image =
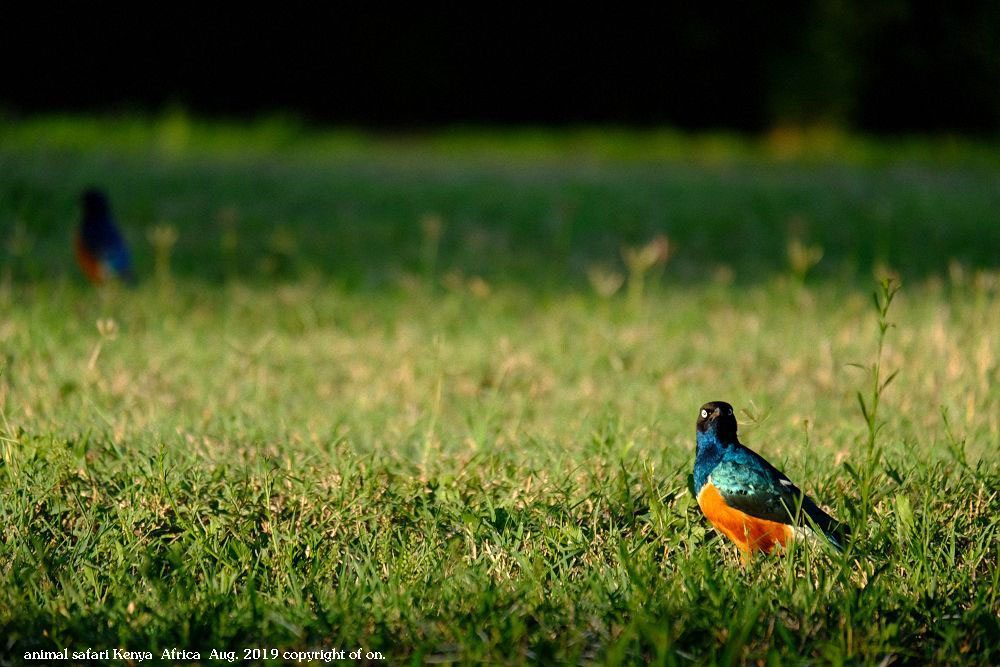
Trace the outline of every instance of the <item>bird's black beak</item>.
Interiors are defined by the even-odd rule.
[[[710,416],[710,419],[713,420],[717,418],[721,415],[721,409],[717,407],[713,411]]]

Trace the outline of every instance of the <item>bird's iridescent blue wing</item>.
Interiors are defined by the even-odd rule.
[[[134,281],[131,256],[128,249],[123,240],[119,238],[117,243],[107,248],[104,256],[107,263],[117,276],[124,279],[129,282]]]
[[[797,513],[801,492],[786,478],[772,468],[762,466],[751,460],[723,460],[712,471],[710,476],[712,484],[729,506],[757,518],[790,525]]]
[[[712,470],[711,481],[727,504],[754,517],[786,524],[805,526],[815,524],[838,550],[843,550],[844,541],[849,534],[847,526],[838,522],[820,508],[782,473],[755,452],[738,444],[737,448],[729,450],[721,463]]]

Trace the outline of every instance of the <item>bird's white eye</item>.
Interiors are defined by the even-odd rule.
[[[707,410],[703,409],[701,411],[701,416],[702,418],[706,418],[708,417],[708,413]]]
[[[730,407],[730,409],[728,409],[727,414],[731,416],[732,414],[733,416],[733,411]]]

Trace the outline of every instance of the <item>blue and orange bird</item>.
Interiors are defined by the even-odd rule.
[[[769,553],[778,545],[783,547],[793,539],[818,537],[812,527],[818,528],[835,549],[843,551],[848,528],[829,516],[783,474],[762,457],[739,442],[737,435],[737,422],[730,404],[720,401],[705,403],[700,410],[696,425],[696,455],[693,474],[697,502],[708,520],[721,532],[736,544],[745,562],[756,551]]]
[[[75,240],[75,249],[77,260],[83,272],[90,281],[96,284],[104,283],[112,275],[132,285],[135,281],[130,253],[125,241],[113,218],[107,197],[99,190],[91,188],[84,191],[81,196],[83,214],[82,221]]]

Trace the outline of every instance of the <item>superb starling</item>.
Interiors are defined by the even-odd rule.
[[[742,550],[744,559],[756,551],[771,552],[777,544],[783,546],[791,540],[808,536],[815,537],[814,527],[821,531],[829,543],[839,551],[843,550],[848,532],[846,526],[838,522],[821,509],[783,474],[762,457],[740,443],[737,437],[737,423],[731,404],[715,400],[701,407],[696,425],[696,456],[693,474],[695,491],[698,503],[708,520]]]
[[[106,195],[97,189],[91,188],[84,191],[81,196],[83,217],[75,242],[76,257],[81,268],[88,279],[97,284],[103,283],[109,276],[115,276],[129,284],[134,284],[135,280],[130,253],[123,237],[114,221]]]

